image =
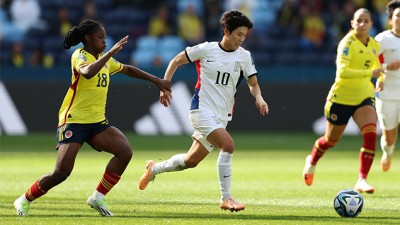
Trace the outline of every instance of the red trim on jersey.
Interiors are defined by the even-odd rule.
[[[201,81],[200,76],[201,70],[200,61],[198,60],[196,60],[195,63],[197,75],[198,77],[197,82],[195,86],[195,88],[200,89],[201,85]]]
[[[80,77],[81,77],[79,73],[74,68],[73,72],[74,78],[75,76],[75,81],[71,84],[70,89],[73,90],[73,95],[71,99],[71,101],[66,112],[64,116],[63,123],[58,125],[60,126],[59,127],[63,126],[66,122],[67,116],[70,109],[74,101],[74,99],[76,95],[76,90],[78,83]]]
[[[385,62],[384,57],[382,52],[379,56],[379,59],[381,64]]]

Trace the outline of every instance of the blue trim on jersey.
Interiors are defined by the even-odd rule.
[[[241,71],[241,75],[239,77],[237,84],[236,83],[236,88],[238,88],[238,87],[244,78],[243,71]],[[234,96],[235,98],[236,96],[236,92]]]
[[[192,98],[190,110],[199,109],[199,96],[198,94],[200,90],[199,88],[195,88],[194,90],[194,94]]]

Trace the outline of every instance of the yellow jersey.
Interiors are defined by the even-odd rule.
[[[340,42],[338,46],[336,62],[336,76],[335,81],[331,88],[327,98],[329,100],[336,103],[353,106],[358,105],[367,98],[374,97],[374,86],[371,80],[374,69],[380,68],[380,62],[377,54],[380,52],[380,46],[377,41],[370,37],[367,45],[365,45],[355,37],[354,31],[350,31]]]
[[[122,70],[124,65],[113,58],[110,58],[107,62],[97,74],[91,78],[87,79],[78,73],[78,69],[83,66],[90,64],[96,61],[96,58],[82,48],[77,48],[71,56],[71,64],[72,76],[71,85],[69,88],[59,111],[59,121],[58,126],[61,126],[67,123],[79,123],[84,124],[101,122],[106,119],[105,116],[106,101],[110,80],[110,76]]]

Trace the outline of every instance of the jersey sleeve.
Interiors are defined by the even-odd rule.
[[[194,46],[190,46],[185,49],[186,56],[187,56],[190,62],[192,62],[202,59],[200,58],[204,55],[204,51],[208,42],[205,42]]]
[[[254,62],[251,56],[250,52],[248,52],[248,59],[244,62],[244,66],[243,70],[245,77],[245,79],[247,79],[252,76],[257,74],[257,70],[256,70]]]
[[[115,75],[113,74],[117,73],[123,69],[123,64],[121,63],[115,59],[114,58],[110,58],[108,62],[107,63],[109,67],[109,74],[111,75]]]
[[[90,64],[90,63],[86,54],[86,52],[79,48],[73,53],[71,61],[71,63],[73,67],[76,71],[80,71],[78,69],[83,66],[86,65]]]

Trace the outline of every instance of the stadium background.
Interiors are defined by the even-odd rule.
[[[217,41],[221,39],[221,31],[217,25],[221,13],[227,9],[237,8],[245,12],[253,21],[255,26],[245,41],[244,47],[251,51],[259,74],[258,76],[264,97],[269,104],[271,114],[264,118],[259,115],[254,105],[254,100],[250,95],[246,84],[241,84],[238,91],[234,119],[227,128],[233,131],[315,131],[316,124],[322,116],[325,97],[334,79],[335,71],[334,63],[337,43],[349,29],[351,16],[357,8],[366,7],[373,13],[374,27],[371,34],[373,36],[387,27],[384,7],[387,1],[371,0],[324,1],[320,0],[170,0],[163,1],[149,0],[96,0],[90,1],[30,0],[38,3],[41,17],[27,29],[20,29],[14,21],[12,9],[13,0],[3,0],[0,16],[0,60],[1,64],[0,97],[0,131],[2,135],[17,135],[45,131],[54,131],[56,127],[58,110],[70,82],[70,71],[69,58],[73,50],[66,50],[62,48],[63,35],[60,31],[61,25],[58,15],[62,8],[68,12],[67,22],[71,25],[75,25],[83,18],[93,18],[99,20],[105,25],[108,37],[107,44],[110,48],[115,41],[128,34],[130,38],[129,44],[114,57],[123,63],[131,63],[162,78],[168,59],[195,41],[184,38],[178,19],[191,5],[194,19],[200,21],[200,34],[196,41]],[[178,69],[172,84],[180,84],[175,100],[173,110],[165,110],[158,103],[158,92],[155,87],[139,80],[132,80],[116,74],[111,81],[107,111],[107,116],[111,123],[123,130],[144,134],[175,134],[190,133],[187,123],[188,100],[196,80],[194,65],[188,65]],[[160,34],[149,34],[150,21],[162,5],[167,9],[167,24],[170,29],[168,33]],[[90,8],[94,14],[85,14],[86,8]]]

